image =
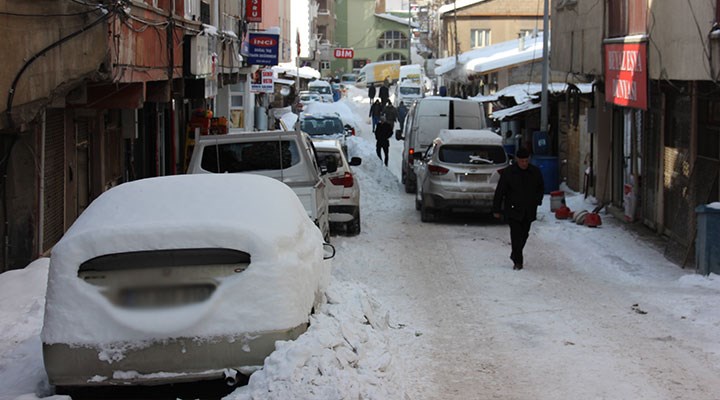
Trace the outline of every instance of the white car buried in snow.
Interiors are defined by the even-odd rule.
[[[238,372],[251,373],[273,351],[277,340],[293,340],[306,330],[311,312],[321,301],[330,277],[330,261],[325,261],[322,234],[309,218],[294,192],[286,185],[272,178],[249,174],[200,174],[152,178],[126,183],[111,189],[92,202],[54,248],[51,256],[42,339],[44,362],[50,383],[62,389],[132,384],[149,385],[222,378],[232,381]]]

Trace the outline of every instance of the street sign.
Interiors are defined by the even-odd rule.
[[[354,51],[353,49],[345,48],[336,48],[334,51],[334,56],[335,58],[344,59],[350,59],[354,58]]]
[[[248,53],[247,60],[250,65],[278,65],[278,57],[279,35],[277,34],[259,32],[257,33],[249,33],[248,46]]]
[[[246,13],[245,20],[248,22],[262,22],[262,0],[246,0]]]

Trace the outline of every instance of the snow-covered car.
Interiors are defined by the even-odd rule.
[[[337,140],[319,140],[314,142],[318,154],[318,158],[327,163],[328,157],[332,157],[338,167],[335,172],[326,174],[323,178],[328,188],[330,226],[332,231],[334,227],[342,226],[348,235],[358,235],[361,230],[360,207],[360,189],[358,180],[354,176],[351,166],[358,166],[363,161],[358,157],[353,157],[348,161],[340,144]]]
[[[347,155],[347,140],[348,136],[354,136],[355,132],[352,127],[347,127],[338,113],[332,112],[323,112],[315,113],[305,112],[300,115],[300,129],[311,137],[314,141],[318,139],[335,139],[339,141],[343,150]]]
[[[306,106],[311,102],[323,102],[324,100],[320,95],[316,93],[312,93],[305,91],[301,91],[298,95],[298,101],[301,103],[305,106]]]
[[[417,186],[415,202],[416,208],[421,211],[421,221],[426,222],[433,220],[438,212],[445,210],[470,210],[478,212],[491,212],[494,192],[500,177],[501,170],[508,166],[509,161],[500,136],[491,130],[443,129],[424,154],[418,152],[415,157],[420,161],[414,168],[417,179]]]
[[[127,384],[149,385],[222,378],[232,382],[238,371],[248,373],[261,366],[279,340],[294,340],[307,329],[311,312],[321,302],[330,278],[330,261],[326,261],[322,234],[307,216],[302,204],[287,185],[268,177],[250,174],[204,174],[158,177],[129,182],[110,189],[93,201],[52,250],[42,334],[44,364],[50,383],[62,389]]]

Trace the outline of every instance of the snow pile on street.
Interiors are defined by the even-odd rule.
[[[278,399],[402,399],[404,395],[401,376],[405,371],[395,345],[389,335],[389,314],[359,285],[345,282],[333,281],[327,292],[327,302],[312,319],[308,331],[293,342],[277,342],[275,351],[266,359],[263,369],[253,374],[247,386],[238,389],[224,399],[228,400]]]

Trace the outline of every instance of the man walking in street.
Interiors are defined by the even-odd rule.
[[[375,132],[376,130],[377,125],[383,112],[383,108],[381,102],[380,104],[380,100],[375,100],[375,101],[371,106],[369,112],[369,116],[371,117],[372,125],[372,131]]]
[[[375,131],[376,145],[376,151],[377,155],[382,161],[383,159],[381,152],[384,152],[384,164],[388,167],[389,141],[390,137],[392,137],[393,130],[393,125],[385,120],[385,116],[382,116],[377,126]]]
[[[510,227],[511,241],[511,259],[514,263],[513,270],[522,270],[524,265],[523,250],[528,237],[531,224],[536,218],[537,207],[542,204],[544,192],[544,184],[540,169],[529,162],[529,151],[521,146],[516,153],[514,163],[502,171],[495,192],[493,204],[493,213],[496,219],[500,219],[503,212]]]
[[[380,98],[382,105],[385,106],[389,101],[389,85],[387,82],[387,78],[386,80],[379,89],[378,95]]]
[[[376,89],[373,83],[370,83],[368,89],[368,95],[370,102],[370,104],[373,104],[375,96],[376,96]]]

